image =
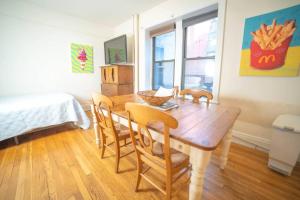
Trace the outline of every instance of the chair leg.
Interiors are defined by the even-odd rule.
[[[167,174],[166,181],[166,198],[164,199],[169,200],[171,200],[172,194],[172,180],[171,176],[168,176]]]
[[[116,161],[115,172],[118,173],[119,169],[120,154],[120,150],[119,141],[116,140],[115,143],[115,147],[116,157]]]
[[[101,160],[104,156],[106,145],[106,137],[103,133],[101,136],[102,136],[101,151]]]
[[[135,191],[136,193],[138,190],[138,189],[141,179],[141,174],[143,169],[142,168],[142,163],[139,159],[138,157],[137,166],[137,179]]]

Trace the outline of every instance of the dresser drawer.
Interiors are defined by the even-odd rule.
[[[107,96],[114,96],[118,95],[118,85],[116,84],[107,84],[103,83],[102,85],[101,83],[101,93]]]
[[[101,93],[107,96],[114,96],[121,95],[132,94],[133,92],[133,84],[103,84],[105,83],[101,84]]]

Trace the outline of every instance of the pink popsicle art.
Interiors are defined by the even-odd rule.
[[[83,71],[84,69],[86,64],[87,58],[85,50],[83,48],[81,49],[80,49],[78,57],[77,57],[80,62],[80,66]]]

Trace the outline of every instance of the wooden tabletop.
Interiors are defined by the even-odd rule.
[[[222,139],[233,125],[240,112],[240,108],[231,107],[227,107],[215,104],[211,104],[208,106],[204,101],[198,104],[194,103],[190,100],[174,99],[173,98],[172,102],[177,103],[179,107],[168,111],[164,111],[171,115],[178,120],[179,125],[177,129],[170,129],[170,137],[179,140],[184,143],[204,150],[214,150],[218,146]],[[122,117],[127,118],[127,115],[125,111],[125,102],[136,102],[140,103],[143,101],[135,94],[110,97],[114,103],[113,113],[114,113]],[[150,128],[158,132],[162,132],[162,125],[153,123],[149,125]]]

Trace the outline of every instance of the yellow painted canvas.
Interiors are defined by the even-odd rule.
[[[245,76],[298,76],[300,64],[300,5],[299,5],[266,14],[245,19],[245,24],[240,66],[240,75]]]

